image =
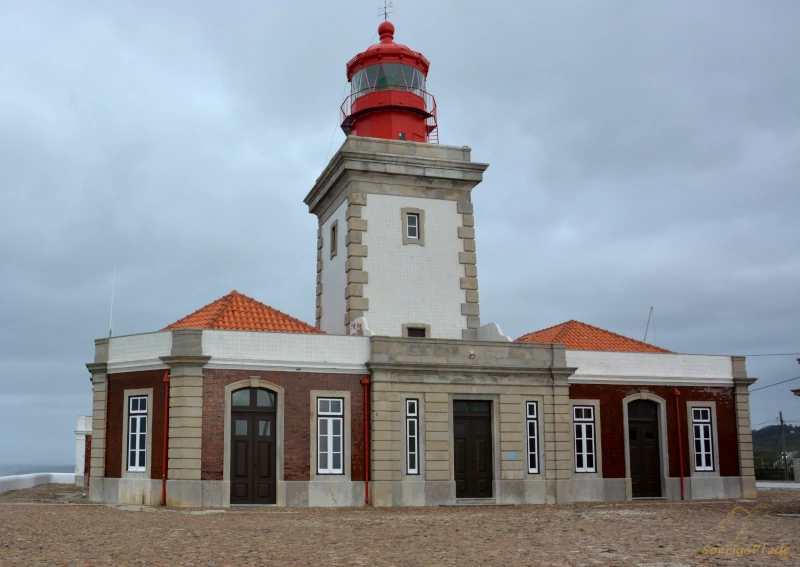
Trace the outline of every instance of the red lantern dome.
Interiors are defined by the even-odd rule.
[[[430,63],[422,54],[394,41],[394,25],[385,20],[378,28],[380,43],[371,46],[357,55],[347,63],[347,78],[351,85],[351,92],[342,105],[342,128],[346,135],[402,140],[438,144],[438,133],[435,98],[425,90]]]

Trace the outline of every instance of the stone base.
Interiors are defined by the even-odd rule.
[[[365,505],[365,483],[361,481],[285,481],[277,484],[284,486],[278,490],[278,503],[290,507],[352,507]],[[280,496],[282,491],[284,495],[282,499]]]
[[[574,501],[625,501],[628,484],[625,479],[594,479],[583,481],[538,479],[540,480],[493,480],[493,498],[497,504],[523,505],[528,504],[568,504]],[[397,506],[427,506],[452,505],[457,503],[455,481],[426,481],[422,479],[395,482],[383,481],[370,483],[371,505],[376,507]]]
[[[276,488],[276,502],[277,506],[324,507],[334,506],[351,507],[365,505],[365,489],[364,482],[320,481],[308,482],[278,482]],[[113,479],[100,477],[91,479],[89,494],[90,501],[111,504],[128,504],[156,506],[160,505],[161,491],[161,481],[145,479]],[[230,483],[226,481],[168,480],[166,487],[167,505],[171,507],[192,508],[226,508],[230,506]]]
[[[167,505],[175,507],[210,508],[230,507],[229,492],[229,482],[225,481],[179,480],[167,480],[166,490],[167,494]]]
[[[422,479],[413,479],[396,482],[388,481],[374,481],[370,483],[370,505],[377,507],[402,506],[432,506],[444,504],[450,504],[455,502],[455,481],[426,481]]]
[[[630,479],[622,478],[576,478],[572,480],[572,497],[574,502],[614,502],[625,501],[630,498]]]
[[[493,481],[494,499],[497,504],[525,505],[532,504],[568,504],[574,502],[615,502],[631,500],[631,480],[627,478],[608,479],[600,478],[578,478],[569,480],[497,480]],[[277,483],[276,505],[292,507],[359,507],[365,505],[365,487],[362,481],[282,481]],[[421,478],[396,482],[374,481],[370,483],[370,505],[375,507],[452,505],[457,503],[454,481],[426,481]],[[111,504],[122,504],[160,506],[161,480],[91,478],[89,489],[89,501]],[[167,480],[167,505],[174,507],[211,508],[225,508],[230,506],[228,481]],[[751,477],[686,477],[684,481],[686,500],[755,498],[755,480]],[[680,500],[680,478],[669,477],[665,484],[667,500]]]
[[[89,499],[93,502],[102,502],[108,504],[145,505],[150,506],[160,505],[161,491],[161,480],[130,478],[114,478],[92,477],[89,486]]]
[[[755,498],[755,484],[753,479],[753,488],[750,496],[745,496],[743,477],[684,477],[685,500],[733,499],[742,498]],[[666,483],[667,488],[666,495],[667,500],[680,500],[680,477],[669,477]],[[744,477],[745,482],[753,477]]]
[[[754,476],[748,476],[744,477],[741,477],[741,498],[752,499],[757,498],[756,480]],[[800,460],[795,460],[796,466],[795,471],[796,480],[800,481],[800,472]]]
[[[105,479],[102,477],[91,477],[89,485],[88,497],[91,502],[103,502],[104,488],[104,483]]]

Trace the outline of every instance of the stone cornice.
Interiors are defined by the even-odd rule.
[[[90,363],[87,363],[86,366],[90,373],[89,381],[94,384],[95,378],[97,378],[99,382],[105,381],[107,377],[107,369],[108,365],[104,362],[94,362]]]
[[[413,375],[425,374],[430,375],[443,375],[460,374],[472,376],[479,375],[486,375],[490,380],[510,375],[525,375],[545,378],[550,381],[562,382],[577,369],[571,368],[559,368],[524,366],[518,366],[483,364],[414,363],[406,362],[368,362],[366,366],[370,370],[381,371],[400,372],[404,374]]]
[[[758,378],[752,377],[734,377],[732,382],[736,385],[744,385],[749,386],[756,382]]]
[[[354,363],[347,364],[343,363],[296,361],[245,360],[224,359],[214,357],[205,367],[206,369],[223,370],[245,370],[291,372],[295,373],[318,374],[364,374],[366,368],[364,364]]]
[[[734,386],[733,378],[702,378],[680,377],[656,377],[622,376],[605,375],[601,376],[579,375],[569,378],[569,384],[625,385],[630,386],[665,386],[698,387],[730,388]]]
[[[311,212],[317,213],[321,203],[334,187],[338,187],[338,193],[345,189],[346,183],[342,182],[344,177],[350,175],[389,175],[396,179],[409,176],[445,180],[454,184],[463,186],[460,190],[469,191],[482,180],[482,174],[488,168],[488,164],[468,161],[469,149],[443,147],[388,140],[362,139],[354,142],[349,138],[331,160],[304,200]],[[395,148],[399,150],[408,149],[408,144],[414,144],[414,152],[386,152],[377,150]],[[468,159],[459,159],[454,155],[461,152]],[[358,147],[373,145],[376,151]]]
[[[138,372],[154,370],[162,370],[170,368],[158,358],[153,359],[117,362],[108,363],[108,374],[113,374],[131,372]]]
[[[159,357],[162,362],[171,368],[182,367],[204,367],[212,357],[208,356],[192,356],[165,356]]]
[[[93,362],[91,363],[87,363],[86,366],[90,373],[94,374],[97,373],[103,373],[103,374],[107,373],[108,364],[105,362]]]

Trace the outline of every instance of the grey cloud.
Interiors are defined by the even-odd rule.
[[[5,4],[0,10],[0,191],[0,428],[16,433],[0,437],[2,459],[71,462],[74,416],[90,411],[88,374],[82,365],[92,358],[92,339],[107,334],[112,265],[117,262],[116,333],[154,331],[235,288],[302,319],[313,320],[315,224],[301,200],[344,137],[335,127],[346,84],[343,65],[375,37],[374,3],[218,2],[54,2]],[[796,2],[688,2],[588,5],[503,2],[396,2],[397,40],[423,52],[432,62],[429,87],[438,99],[442,143],[472,146],[474,159],[492,163],[475,194],[483,320],[498,322],[513,336],[574,318],[641,339],[650,304],[656,307],[656,343],[681,352],[745,354],[800,351],[800,229],[796,218],[800,205],[800,116],[796,104],[800,75],[794,61],[800,42],[794,29],[800,10]],[[753,422],[765,421],[779,410],[800,420],[800,407],[782,386],[753,394]],[[749,372],[767,383],[800,375],[794,356],[750,359]]]

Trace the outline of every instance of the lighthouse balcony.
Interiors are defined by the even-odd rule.
[[[425,117],[434,116],[436,104],[433,95],[419,89],[405,88],[388,88],[373,87],[352,94],[347,97],[341,107],[342,117],[355,116],[371,110],[383,110],[394,108],[410,111]]]
[[[394,86],[390,87],[372,87],[353,93],[346,98],[341,107],[342,128],[349,136],[352,127],[357,119],[372,112],[397,110],[419,116],[424,123],[426,141],[438,144],[436,113],[436,102],[434,96],[419,88]]]

